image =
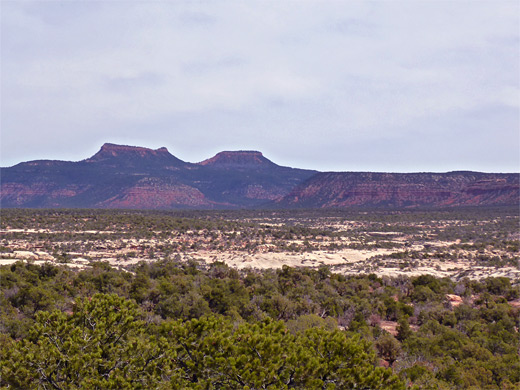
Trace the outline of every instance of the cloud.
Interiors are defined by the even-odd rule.
[[[311,167],[319,160],[321,169],[348,169],[352,162],[338,151],[377,144],[380,151],[355,166],[388,167],[388,157],[383,146],[406,142],[395,169],[406,169],[406,160],[413,169],[418,155],[410,151],[425,149],[425,129],[432,140],[444,133],[444,128],[430,123],[457,123],[456,144],[463,144],[464,138],[472,137],[476,117],[481,122],[479,141],[492,146],[488,153],[501,161],[502,169],[514,169],[519,155],[502,143],[490,142],[496,138],[510,140],[518,125],[519,95],[519,3],[504,1],[458,2],[297,2],[207,2],[24,2],[6,1],[2,3],[2,165],[31,158],[83,156],[85,145],[95,150],[104,139],[144,141],[176,150],[187,160],[205,159],[217,146],[262,149],[289,164]],[[449,153],[452,169],[482,166],[477,145],[460,156],[456,149],[433,142],[438,153]],[[435,170],[435,160],[429,159],[430,170]],[[501,126],[492,126],[489,118],[494,118]],[[506,148],[512,157],[504,157]],[[60,138],[59,146],[51,141]]]

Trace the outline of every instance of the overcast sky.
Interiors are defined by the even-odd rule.
[[[520,10],[518,1],[213,1],[1,1],[1,167],[36,159],[83,160],[96,152],[106,142],[157,148],[166,146],[172,154],[188,162],[198,162],[224,150],[258,150],[279,165],[330,171],[384,171],[401,172],[467,170],[494,172],[518,172],[520,168]]]

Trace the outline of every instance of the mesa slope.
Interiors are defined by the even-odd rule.
[[[361,172],[332,172],[330,173],[319,173],[295,188],[285,197],[276,202],[282,208],[306,207],[311,208],[315,207],[328,208],[361,207],[435,207],[514,205],[519,203],[519,176],[515,174],[483,173],[475,172],[423,173],[383,173]]]
[[[142,209],[229,209],[252,208],[333,208],[356,207],[438,207],[517,205],[519,200],[519,174],[509,174],[469,172],[426,173],[319,172],[280,166],[266,158],[259,151],[225,151],[199,163],[185,162],[171,154],[166,148],[153,149],[105,143],[94,156],[78,162],[44,160],[25,162],[1,170],[0,203],[3,208],[115,208]]]
[[[285,195],[299,183],[313,175],[315,171],[287,168],[273,163],[255,151],[222,152],[213,158],[198,164],[185,162],[170,154],[166,148],[153,149],[109,144],[104,144],[98,153],[87,159],[77,162],[54,161],[46,160],[26,162],[1,170],[1,207],[52,208],[77,207],[88,208],[181,209],[226,209],[256,207]]]

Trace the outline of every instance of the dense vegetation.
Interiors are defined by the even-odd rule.
[[[4,388],[31,389],[123,388],[266,389],[298,388],[303,389],[514,389],[520,386],[519,329],[519,287],[506,278],[491,278],[481,281],[440,279],[425,275],[413,278],[380,278],[374,275],[347,277],[332,273],[325,266],[317,270],[285,267],[279,270],[258,271],[254,270],[237,271],[218,261],[210,265],[166,259],[153,262],[143,262],[124,270],[117,270],[105,263],[93,262],[84,271],[50,264],[37,265],[19,262],[0,268],[0,327],[2,367],[0,385]],[[447,293],[462,298],[461,304],[451,304]]]
[[[518,208],[471,208],[443,210],[339,210],[171,212],[95,210],[2,210],[0,259],[9,265],[0,266],[0,388],[13,389],[135,389],[292,389],[515,389],[520,387],[520,282],[518,275],[520,233]],[[368,251],[383,249],[355,267],[356,277],[342,274],[351,263],[319,268],[234,269],[219,261],[208,264],[197,254],[210,251],[217,259],[225,253],[316,256],[341,250]],[[454,267],[463,264],[448,279],[426,275],[389,277],[369,273],[390,268],[412,271],[426,264],[434,270],[444,264]],[[487,277],[501,270],[509,277]]]

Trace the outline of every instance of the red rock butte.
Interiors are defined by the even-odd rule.
[[[168,156],[175,157],[171,155],[166,147],[162,147],[158,149],[154,150],[149,148],[132,146],[111,144],[112,143],[105,143],[97,153],[93,156],[84,161],[91,162],[95,162],[103,160],[108,158],[121,157],[145,157]]]
[[[262,153],[258,151],[223,151],[211,158],[198,163],[204,166],[227,166],[238,167],[242,166],[246,167],[250,167],[254,166],[259,167],[272,167],[277,166],[276,164],[264,157]]]

